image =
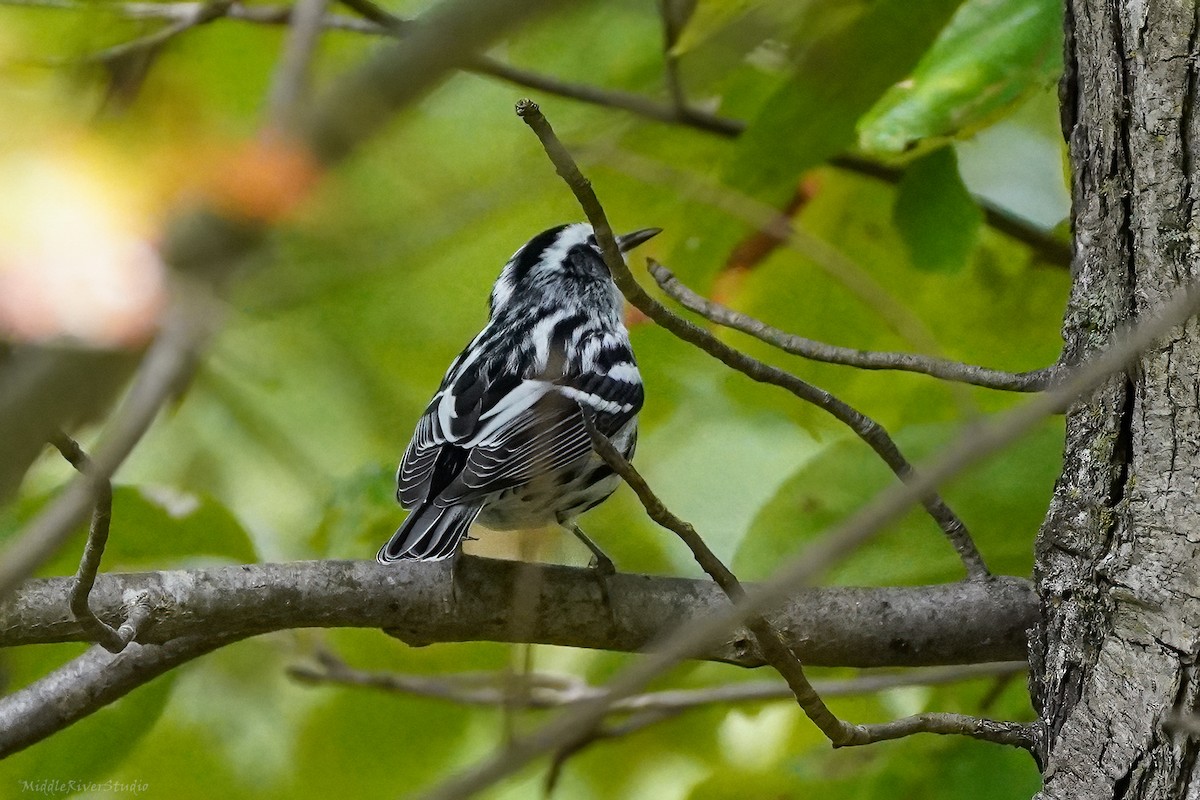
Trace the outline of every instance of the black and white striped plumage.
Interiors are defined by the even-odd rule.
[[[452,363],[416,428],[397,473],[397,500],[412,512],[378,555],[379,562],[444,559],[454,554],[474,521],[499,531],[565,523],[603,501],[615,490],[619,480],[593,450],[581,411],[586,408],[597,426],[628,459],[634,452],[643,387],[623,321],[623,301],[604,264],[590,225],[579,223],[552,228],[531,239],[506,263],[491,293],[489,322]],[[626,252],[659,232],[648,228],[617,238],[621,250]]]

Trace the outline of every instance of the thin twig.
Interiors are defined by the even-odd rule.
[[[115,628],[100,620],[91,609],[89,599],[108,539],[112,515],[112,487],[110,479],[97,480],[96,501],[85,546],[69,597],[69,606],[74,619],[82,625],[88,639],[99,644],[112,653],[119,653],[131,642],[150,616],[150,604],[143,593],[133,604],[125,621]],[[78,472],[85,475],[94,473],[94,467],[90,459],[74,439],[60,432],[51,442]]]
[[[785,564],[742,604],[683,626],[641,660],[613,677],[604,696],[575,705],[504,750],[443,782],[423,795],[427,800],[448,800],[467,797],[517,771],[539,756],[554,752],[566,740],[596,726],[612,703],[636,693],[706,643],[718,640],[748,617],[772,607],[845,554],[852,552],[907,510],[925,492],[998,451],[1039,424],[1046,417],[1060,411],[1116,373],[1122,372],[1143,350],[1200,311],[1200,287],[1191,286],[1174,294],[1154,315],[1147,315],[1140,323],[1119,333],[1110,347],[1073,370],[1058,386],[987,423],[975,427],[927,465],[913,484],[891,486],[849,518]]]
[[[565,745],[553,753],[546,786],[553,787],[567,760],[594,742],[623,737],[697,708],[796,699],[791,687],[771,680],[728,684],[702,689],[665,690],[627,697],[609,705],[609,715],[628,714],[628,718],[617,724],[601,724],[586,736]],[[311,685],[327,684],[375,689],[391,693],[434,698],[469,706],[510,707],[514,699],[507,685],[511,678],[506,672],[461,673],[435,677],[360,670],[323,649],[314,653],[318,666],[294,665],[286,670],[293,679]],[[1020,661],[955,666],[814,682],[812,688],[823,697],[843,697],[870,694],[901,687],[945,685],[985,677],[1010,676],[1026,672],[1027,663]],[[523,709],[538,710],[561,708],[604,696],[605,690],[573,676],[530,673],[524,676],[526,691],[521,698]],[[969,724],[970,717],[942,714],[925,722],[924,732],[962,732],[942,729],[949,724],[946,718],[955,717],[963,725]],[[1008,736],[1017,735],[1022,728],[1013,724],[976,721]],[[901,726],[887,722],[880,731],[880,739],[897,738]]]
[[[636,470],[596,427],[589,413],[580,406],[581,415],[595,450],[608,465],[634,490],[649,516],[659,525],[675,533],[691,551],[698,564],[722,589],[731,602],[736,603],[745,599],[745,590],[734,574],[711,550],[691,524],[678,517],[666,507]],[[767,662],[784,678],[806,716],[836,745],[850,741],[854,735],[854,726],[838,719],[827,707],[806,676],[802,664],[764,617],[758,615],[746,619],[746,625]]]
[[[869,744],[901,738],[920,733],[943,735],[960,735],[996,744],[1009,746],[1031,751],[1036,741],[1035,724],[993,720],[955,713],[931,712],[913,715],[889,722],[861,726],[869,729],[869,739],[854,744]]]
[[[617,171],[643,183],[669,186],[676,194],[716,209],[779,241],[808,260],[880,317],[887,326],[917,349],[936,354],[940,346],[924,322],[910,311],[866,270],[831,244],[795,225],[777,209],[735,189],[706,177],[670,166],[662,162],[613,147],[592,148],[583,147],[580,156],[596,166]]]
[[[790,686],[773,681],[756,681],[721,685],[702,689],[663,690],[624,698],[608,707],[610,715],[627,714],[629,718],[618,724],[601,724],[588,736],[555,751],[546,782],[551,786],[568,758],[594,742],[621,737],[695,709],[716,705],[723,706],[795,699]],[[327,684],[374,689],[397,694],[430,697],[468,706],[502,707],[511,704],[513,698],[506,687],[507,673],[461,673],[435,677],[359,670],[324,650],[315,653],[318,666],[297,665],[287,668],[290,677],[310,685]],[[870,694],[901,687],[943,685],[987,677],[1019,675],[1027,669],[1026,663],[1018,661],[945,667],[813,682],[813,687],[822,697],[843,697]],[[544,710],[574,705],[603,696],[605,690],[572,676],[531,673],[525,676],[528,691],[523,697],[523,709]],[[963,723],[971,718],[942,714],[943,720],[927,720],[925,732],[941,732],[938,727],[946,725],[945,717],[955,716]],[[1005,736],[1021,730],[1005,723],[993,723]],[[879,735],[891,739],[899,727],[889,722]]]
[[[190,30],[226,16],[234,0],[211,0],[207,2],[180,4],[187,7],[170,17],[162,16],[172,20],[171,24],[149,34],[91,53],[84,58],[84,63],[111,64],[127,58],[154,53],[173,39]],[[55,3],[54,8],[71,8],[70,4]],[[36,6],[38,3],[20,3],[18,4]],[[4,0],[4,4],[8,4],[10,0]],[[93,8],[80,5],[81,8]]]
[[[999,743],[1027,747],[1033,742],[1026,732],[1021,739],[1019,733],[1028,727],[1013,723],[976,719],[954,714],[925,714],[881,724],[853,724],[837,718],[828,708],[804,672],[802,664],[763,616],[749,616],[745,621],[768,662],[783,676],[803,711],[822,731],[835,747],[865,744],[919,732],[956,733]],[[635,491],[650,517],[657,523],[675,532],[687,545],[700,565],[722,588],[733,603],[745,600],[745,591],[731,571],[715,556],[690,524],[673,514],[654,493],[636,470],[597,429],[585,412],[584,417],[594,448],[611,468]]]
[[[903,482],[912,482],[916,478],[913,468],[881,425],[828,392],[784,371],[761,362],[722,342],[703,329],[677,316],[648,294],[632,276],[617,247],[605,214],[588,181],[582,175],[570,154],[558,139],[535,103],[524,99],[517,104],[517,112],[537,135],[559,174],[568,184],[591,222],[613,280],[629,302],[658,324],[679,338],[698,347],[732,368],[755,380],[784,388],[799,398],[820,408],[848,426],[873,449]],[[966,527],[935,491],[922,496],[922,505],[939,526],[956,550],[970,578],[981,579],[990,574]]]
[[[361,670],[324,651],[315,653],[318,666],[295,665],[288,668],[288,675],[305,684],[332,684],[376,689],[392,693],[432,698],[469,706],[501,706],[510,700],[504,695],[505,674],[491,672],[450,674],[436,677]],[[721,706],[795,699],[791,689],[779,681],[750,681],[697,689],[661,690],[623,698],[608,706],[611,714],[640,711],[684,711],[715,705]],[[932,668],[923,668],[893,673],[862,675],[846,679],[813,681],[813,686],[824,698],[864,695],[907,686],[937,686],[988,677],[1017,675],[1027,670],[1026,661],[1011,661]],[[599,697],[607,691],[602,687],[591,685],[574,676],[531,673],[526,678],[529,690],[523,704],[525,709],[544,710],[576,704]]]
[[[911,353],[870,351],[837,346],[788,333],[700,295],[685,285],[668,268],[652,262],[648,270],[663,291],[686,308],[716,323],[751,335],[786,352],[817,361],[873,370],[896,370],[914,372],[950,381],[961,382],[993,389],[1021,392],[1043,391],[1062,369],[1057,365],[1020,373],[1006,372],[950,360]]]

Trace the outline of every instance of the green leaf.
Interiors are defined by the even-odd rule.
[[[806,230],[834,245],[887,293],[885,303],[868,304],[846,289],[836,271],[833,276],[813,266],[812,257],[803,252],[780,250],[754,270],[735,291],[725,296],[727,304],[788,332],[840,345],[869,350],[934,352],[949,358],[1018,372],[1052,363],[1062,348],[1057,326],[1070,280],[1066,271],[1038,268],[1021,245],[986,229],[967,269],[952,273],[913,270],[902,237],[890,221],[896,191],[888,184],[832,170],[819,173],[820,192],[805,209],[800,221]],[[733,341],[753,355],[780,364],[847,401],[895,432],[911,425],[951,419],[963,414],[964,405],[989,413],[1012,406],[1013,394],[964,387],[918,375],[883,371],[871,372],[793,358],[782,361],[777,349],[739,335]],[[900,336],[883,321],[876,305],[893,314],[905,312],[929,329],[936,346],[928,349],[920,340]],[[816,408],[791,402],[790,418],[830,436],[844,436],[844,429]]]
[[[956,272],[964,267],[978,241],[983,215],[960,178],[954,149],[945,146],[912,163],[899,184],[892,217],[906,246],[912,263],[918,269],[939,272]]]
[[[800,174],[848,147],[854,142],[855,124],[889,86],[907,76],[958,6],[960,0],[932,0],[918,4],[900,0],[883,0],[868,7],[857,20],[817,40],[802,54],[792,74],[776,90],[738,142],[738,153],[726,175],[731,185],[767,200],[779,200]]]
[[[910,79],[894,87],[859,121],[859,147],[871,153],[890,155],[906,152],[921,141],[969,134],[1008,109],[1031,90],[1049,83],[1061,70],[1062,34],[1062,6],[1055,0],[968,0],[917,66]]]

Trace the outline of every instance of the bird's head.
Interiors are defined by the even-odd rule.
[[[589,285],[612,283],[591,225],[584,223],[572,223],[551,228],[534,237],[517,251],[507,262],[495,284],[490,299],[490,307],[493,317],[515,298],[529,299],[540,296],[573,293],[576,288],[585,288]],[[660,228],[648,228],[615,237],[622,254],[627,252],[661,232]]]

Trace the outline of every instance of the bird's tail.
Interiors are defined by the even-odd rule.
[[[466,536],[471,525],[480,511],[480,505],[453,505],[442,507],[433,502],[423,504],[411,512],[386,545],[380,549],[376,559],[382,564],[403,560],[431,561],[444,559],[454,554],[459,544]]]

